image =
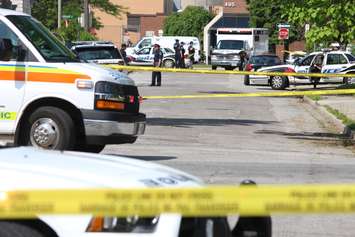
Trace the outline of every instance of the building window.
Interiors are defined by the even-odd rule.
[[[250,18],[246,16],[244,17],[237,17],[237,27],[240,28],[247,28],[251,26],[249,24]]]
[[[141,22],[140,17],[132,16],[128,16],[127,25],[127,30],[130,32],[140,32],[140,30]]]

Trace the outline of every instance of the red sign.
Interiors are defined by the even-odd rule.
[[[287,28],[279,28],[279,34],[278,38],[281,40],[285,40],[289,38],[289,29]]]

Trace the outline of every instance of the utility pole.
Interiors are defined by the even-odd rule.
[[[58,29],[61,28],[61,24],[62,12],[62,0],[58,0]]]
[[[89,0],[84,0],[84,27],[86,31],[89,31]]]

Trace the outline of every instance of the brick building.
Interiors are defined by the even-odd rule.
[[[250,27],[250,15],[247,4],[246,0],[224,0],[222,6],[215,6],[213,9],[216,15],[212,21],[208,23],[204,29],[204,51],[207,60],[210,52],[210,47],[216,46],[216,32],[218,28],[246,28]]]
[[[176,8],[174,0],[155,0],[151,1],[143,0],[111,0],[114,4],[120,5],[126,8],[126,12],[117,17],[106,14],[96,9],[93,9],[95,16],[100,18],[100,19],[103,24],[103,28],[95,32],[98,38],[114,42],[116,45],[120,45],[121,43],[130,41],[135,44],[141,37],[148,35],[158,35],[162,32],[163,24],[165,17],[173,12]]]

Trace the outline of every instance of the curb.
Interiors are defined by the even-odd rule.
[[[327,118],[330,122],[334,124],[337,130],[343,134],[346,138],[350,139],[355,140],[355,134],[354,136],[355,131],[354,131],[346,125],[343,124],[342,121],[335,117],[334,115],[327,111],[327,109],[318,103],[319,102],[314,101],[308,97],[307,96],[303,96],[303,101],[310,105],[313,109],[315,109],[322,115]]]

